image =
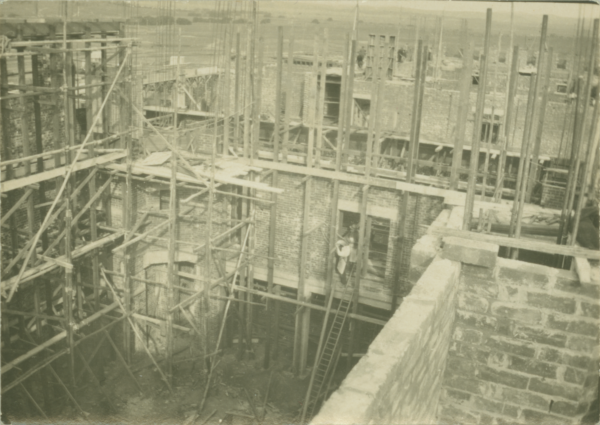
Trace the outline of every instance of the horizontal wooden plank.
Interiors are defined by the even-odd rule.
[[[217,175],[215,178],[216,183],[228,184],[245,187],[267,192],[276,193],[283,193],[284,189],[274,188],[265,184],[237,178]],[[131,169],[133,174],[145,174],[170,179],[171,177],[171,173],[170,169],[163,167],[146,166],[142,165],[134,164]],[[201,181],[194,177],[178,172],[176,176],[177,180],[185,182],[197,184],[205,186],[203,181]],[[127,172],[126,164],[109,164],[104,167],[106,168],[118,171]],[[210,174],[198,172],[197,174],[210,179]]]
[[[3,193],[37,183],[58,177],[64,176],[66,174],[68,167],[61,167],[35,174],[22,178],[2,182],[0,190]],[[78,171],[98,165],[100,165],[120,159],[127,155],[127,151],[123,150],[121,151],[112,153],[78,162],[73,165],[73,171]]]
[[[84,255],[96,249],[114,241],[123,235],[123,232],[119,232],[104,237],[86,245],[78,248],[72,251],[72,259],[75,259]],[[24,283],[50,272],[59,268],[59,266],[56,261],[48,261],[25,271],[21,279],[21,283]],[[0,289],[3,295],[16,283],[17,276],[14,276],[6,280],[3,280],[0,284]],[[62,262],[66,261],[66,256],[62,256],[55,259]]]
[[[585,258],[590,259],[600,259],[600,251],[591,250],[579,247],[559,245],[522,238],[518,239],[505,236],[471,232],[467,231],[440,227],[429,227],[428,233],[439,236],[452,236],[470,240],[492,243],[501,246],[528,250],[545,253]]]

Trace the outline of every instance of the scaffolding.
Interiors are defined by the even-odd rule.
[[[92,368],[107,341],[140,392],[144,391],[132,370],[134,351],[142,348],[172,393],[175,334],[195,335],[201,342],[206,385],[198,411],[204,407],[222,344],[228,311],[235,311],[239,324],[240,356],[252,348],[253,310],[263,306],[268,318],[263,366],[267,369],[276,350],[280,303],[296,305],[292,365],[296,375],[312,374],[302,421],[308,419],[327,392],[329,378],[340,356],[338,340],[347,337],[348,368],[354,359],[357,323],[386,324],[360,310],[361,285],[367,273],[371,222],[368,215],[369,195],[378,187],[401,192],[398,227],[385,229],[398,244],[414,245],[421,196],[442,197],[447,204],[466,208],[461,229],[431,229],[434,233],[497,243],[510,248],[515,259],[520,248],[557,255],[557,263],[568,257],[600,259],[598,252],[575,246],[579,218],[587,193],[594,193],[599,109],[596,101],[589,136],[576,124],[588,121],[590,93],[598,50],[598,20],[594,21],[587,66],[573,112],[574,130],[557,245],[522,238],[522,220],[536,183],[544,113],[549,87],[552,49],[546,50],[548,18],[543,17],[536,72],[531,78],[518,173],[506,172],[515,117],[519,48],[510,42],[511,59],[506,89],[505,115],[497,120],[492,107],[484,139],[474,130],[468,169],[462,162],[473,69],[469,59],[459,80],[459,107],[450,163],[437,150],[427,159],[420,157],[421,123],[428,72],[439,81],[444,21],[438,20],[434,46],[425,45],[416,25],[410,134],[382,129],[385,83],[392,78],[399,36],[371,36],[368,55],[369,113],[358,126],[354,117],[361,105],[354,96],[358,43],[355,30],[345,36],[339,69],[331,69],[332,44],[327,31],[315,34],[311,69],[306,79],[306,112],[297,122],[292,114],[292,90],[295,60],[293,28],[285,39],[283,26],[277,29],[273,117],[265,117],[262,106],[265,55],[257,2],[218,3],[216,13],[250,17],[250,24],[216,24],[212,75],[214,86],[211,111],[204,110],[181,63],[181,31],[176,37],[173,25],[175,1],[159,7],[168,24],[156,30],[156,39],[161,48],[144,84],[157,84],[165,105],[141,106],[133,59],[140,40],[127,36],[122,22],[69,22],[66,11],[61,25],[45,23],[17,25],[0,57],[2,122],[2,296],[3,332],[2,394],[18,387],[45,418],[52,403],[51,382],[57,382],[84,417],[75,390],[87,373],[102,392],[102,388]],[[295,300],[275,291],[277,214],[280,172],[300,175],[303,194],[298,286]],[[359,259],[350,298],[335,283],[335,244],[338,239],[340,182],[360,185],[357,255]],[[306,273],[311,235],[323,226],[310,225],[316,178],[331,180],[331,207],[325,280],[325,307],[313,303]],[[488,10],[479,73],[474,129],[482,128],[490,70],[492,10]],[[166,246],[166,282],[140,275],[138,245]],[[394,311],[403,295],[410,255],[403,249],[395,266],[390,311]],[[312,372],[308,360],[310,311],[326,312]],[[158,187],[168,195],[163,208],[138,208],[139,186]],[[267,253],[256,248],[256,210],[259,205],[269,210]],[[489,234],[489,211],[509,211],[511,218],[507,237]],[[149,327],[165,329],[165,356],[157,359],[148,344]],[[164,300],[164,312],[159,317],[138,299],[148,299],[149,287]],[[267,258],[266,292],[255,285],[254,260]],[[199,223],[201,239],[193,241],[181,234],[181,223]],[[44,403],[39,403],[25,384],[33,375],[42,383]],[[490,168],[492,138],[496,124],[499,128],[498,166]],[[334,84],[339,92],[335,121],[328,121],[331,101],[327,90]],[[211,299],[225,302],[222,317],[211,316]],[[317,380],[315,394],[310,392],[327,349],[326,374]],[[179,263],[189,257],[199,264],[192,272],[179,269]],[[226,218],[217,210],[220,201],[236,205]],[[67,361],[68,373],[60,377],[52,363]],[[474,56],[465,25],[464,57]],[[152,137],[164,151],[150,152],[144,142]],[[343,315],[331,308],[334,298],[345,301]],[[92,357],[84,357],[80,345],[92,343]],[[198,116],[199,122],[183,126],[181,117]],[[432,70],[428,60],[431,46],[438,52]],[[333,332],[327,325],[330,313],[339,327]],[[351,143],[357,137],[364,139],[364,151]],[[573,209],[576,217],[570,230],[566,224]],[[235,266],[228,270],[223,256],[233,260]],[[265,304],[255,305],[255,296],[265,297]],[[512,175],[515,188],[504,187]],[[412,207],[416,223],[407,221]],[[501,201],[504,195],[513,198],[512,204]],[[181,109],[182,97],[192,106]],[[175,52],[176,64],[166,64]],[[389,140],[398,144],[385,150]],[[475,230],[473,215],[479,209]]]

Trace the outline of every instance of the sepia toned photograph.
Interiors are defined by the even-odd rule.
[[[599,203],[600,199],[600,7],[597,3],[380,0],[304,0],[0,1],[0,200],[1,424],[360,425],[599,425],[600,317]]]

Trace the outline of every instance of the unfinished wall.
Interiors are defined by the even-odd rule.
[[[402,193],[398,191],[373,187],[369,190],[367,215],[391,220],[384,279],[366,278],[361,281],[361,296],[377,302],[377,308],[389,308],[389,302],[393,285],[397,282],[399,273],[408,273],[408,262],[400,264],[401,249],[408,255],[415,240],[422,235],[426,228],[421,225],[429,225],[443,208],[443,199],[418,195],[409,197],[408,213],[406,218],[407,240],[402,243],[397,237]],[[284,189],[284,193],[277,195],[277,216],[275,250],[275,283],[291,287],[297,287],[300,264],[301,239],[303,219],[304,189],[302,182],[303,176],[279,172],[277,187]],[[308,258],[306,266],[306,278],[313,291],[323,293],[325,279],[331,221],[332,182],[327,179],[313,178],[311,184],[310,217],[306,231],[313,229],[307,238],[308,244]],[[256,210],[256,253],[265,257],[268,252],[268,242],[270,210],[267,205],[259,205]],[[338,210],[358,213],[362,195],[361,186],[347,183],[340,183]],[[255,263],[257,279],[266,280],[266,258],[258,257]],[[271,197],[267,194],[257,194],[262,198]],[[338,276],[334,273],[334,280],[338,281]],[[407,293],[409,288],[404,288],[402,292]],[[343,232],[340,225],[339,234]]]
[[[579,423],[595,396],[598,382],[599,282],[597,266],[592,284],[581,284],[573,272],[506,259],[498,258],[495,267],[489,268],[463,264],[461,272],[455,323],[446,371],[443,380],[443,393],[440,403],[439,418],[442,423],[541,423],[556,424]]]
[[[327,401],[313,420],[312,424],[355,423],[365,424],[404,423],[424,424],[435,422],[435,413],[441,389],[441,380],[445,367],[455,309],[455,301],[460,264],[436,257],[420,279],[410,295],[404,301],[370,346],[367,353],[352,370],[340,387]]]

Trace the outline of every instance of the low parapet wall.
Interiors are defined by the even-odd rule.
[[[434,423],[437,406],[441,391],[441,381],[445,368],[455,313],[455,301],[457,292],[460,263],[436,257],[420,278],[411,292],[371,345],[367,353],[352,370],[339,388],[323,406],[318,415],[313,419],[312,424],[379,424],[390,423],[423,424]]]

